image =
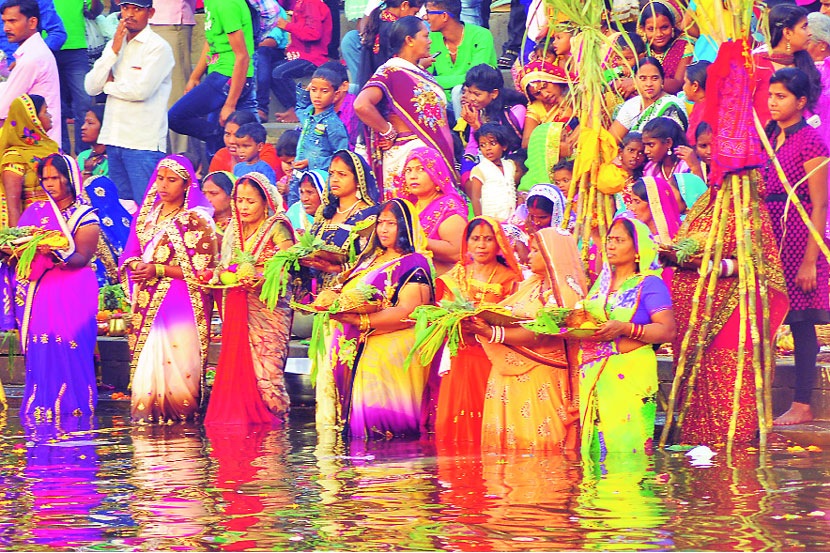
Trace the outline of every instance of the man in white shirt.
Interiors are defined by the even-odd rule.
[[[5,33],[10,43],[19,45],[14,55],[15,63],[7,81],[0,84],[0,120],[6,120],[12,100],[24,94],[34,94],[44,97],[48,109],[55,121],[61,121],[61,109],[59,76],[55,58],[39,32],[40,9],[36,0],[6,0],[0,8]],[[61,143],[61,125],[55,125],[46,133],[59,144]]]
[[[107,94],[106,109],[98,142],[107,146],[109,176],[118,188],[120,198],[141,203],[157,162],[166,154],[167,132],[167,105],[172,86],[171,75],[175,64],[172,50],[168,43],[151,29],[148,23],[154,12],[151,0],[121,0],[121,19],[114,36],[85,79],[85,87],[88,94],[94,96],[103,92]]]

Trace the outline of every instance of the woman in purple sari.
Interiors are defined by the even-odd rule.
[[[340,295],[368,286],[375,286],[381,295],[382,309],[370,314],[343,313],[330,316],[342,324],[342,329],[335,330],[329,355],[338,392],[340,412],[348,435],[360,438],[387,438],[395,436],[417,436],[419,432],[422,396],[427,378],[428,368],[415,360],[407,367],[405,360],[414,344],[415,336],[413,324],[407,321],[415,307],[433,302],[433,280],[429,261],[424,253],[425,240],[410,202],[400,199],[394,199],[382,205],[372,243],[356,266],[347,276]]]
[[[69,241],[66,250],[53,250],[40,246],[31,266],[31,272],[27,279],[17,278],[16,303],[20,336],[26,364],[26,385],[20,412],[21,419],[35,422],[60,421],[61,417],[91,415],[97,405],[97,390],[93,358],[97,334],[98,283],[90,262],[96,250],[100,230],[98,217],[92,207],[81,203],[82,188],[78,166],[70,156],[54,154],[47,157],[38,167],[38,176],[49,200],[33,204],[24,211],[18,222],[19,226],[32,226],[60,232]]]
[[[427,239],[427,248],[432,254],[437,277],[450,270],[460,259],[461,246],[469,212],[467,204],[457,191],[453,174],[439,153],[429,148],[421,147],[412,150],[406,158],[404,169],[405,180],[404,197],[415,205],[415,210]]]
[[[196,285],[198,273],[215,265],[218,241],[212,217],[213,208],[199,188],[192,165],[184,156],[170,155],[159,162],[139,211],[134,219],[121,264],[122,277],[128,278],[133,315],[133,330],[129,337],[131,355],[132,420],[142,423],[164,423],[195,418],[203,396],[203,376],[209,340],[208,324],[212,303],[212,295]]]
[[[379,67],[363,88],[354,103],[355,112],[370,131],[368,146],[383,199],[389,199],[400,196],[404,185],[403,171],[405,158],[414,148],[427,147],[437,152],[448,167],[454,167],[454,148],[446,111],[447,103],[445,93],[434,77],[419,65],[419,59],[430,57],[430,45],[429,32],[422,20],[414,16],[405,16],[394,22],[389,33],[390,48],[396,55]]]

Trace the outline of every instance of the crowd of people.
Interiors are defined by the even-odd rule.
[[[768,291],[768,343],[786,321],[795,342],[796,389],[792,407],[774,422],[786,426],[811,420],[810,397],[816,379],[817,325],[830,323],[830,268],[821,248],[827,220],[830,18],[822,4],[767,3],[768,38],[756,32],[745,50],[716,45],[707,26],[707,5],[650,0],[624,21],[609,9],[603,19],[604,127],[617,156],[590,175],[616,212],[602,233],[597,226],[575,235],[586,215],[580,212],[580,135],[589,131],[580,120],[581,29],[551,5],[510,3],[510,38],[498,58],[485,7],[454,0],[346,1],[346,13],[362,15],[358,28],[339,39],[339,12],[321,0],[296,0],[290,7],[271,0],[204,0],[206,42],[192,72],[183,43],[170,38],[193,23],[192,1],[122,0],[111,39],[84,71],[82,93],[51,28],[44,40],[48,10],[57,8],[70,50],[82,49],[77,16],[60,0],[6,0],[0,7],[8,40],[18,47],[0,90],[2,202],[0,225],[61,232],[69,246],[40,246],[25,271],[13,244],[2,245],[2,326],[18,329],[26,359],[26,387],[20,416],[40,422],[94,413],[97,395],[93,358],[99,286],[122,285],[130,302],[131,414],[136,423],[170,423],[203,417],[207,425],[280,424],[291,410],[283,373],[294,319],[327,296],[340,306],[315,315],[311,350],[318,430],[368,439],[435,435],[437,440],[532,451],[579,449],[594,454],[650,452],[659,402],[656,349],[669,343],[676,360],[686,341],[706,351],[693,378],[680,383],[680,396],[689,405],[678,441],[692,443],[752,442],[759,429],[755,375],[737,361],[759,355],[752,343],[738,339],[747,320],[738,307],[740,228],[759,228]],[[751,118],[754,109],[775,156],[757,155],[740,167],[763,201],[745,222],[719,204],[726,158],[759,137]],[[442,343],[433,357],[419,354],[419,307],[506,308],[512,317],[504,324],[482,315],[460,318],[460,343]],[[557,310],[590,313],[595,327],[544,333],[523,324]],[[702,267],[700,256],[678,256],[674,243],[705,243],[715,222],[726,227],[719,264]],[[204,376],[214,308],[223,318],[221,354],[210,394]],[[279,297],[270,297],[269,264],[302,250]],[[272,92],[283,108],[275,119],[297,125],[269,145],[265,126]],[[692,305],[703,300],[713,305],[711,326],[690,327]],[[794,196],[800,201],[817,234],[790,207]],[[698,275],[718,274],[702,300]],[[752,72],[729,73],[735,62],[754,61]],[[66,141],[66,118],[75,119],[75,141]],[[103,8],[92,0],[87,17]]]

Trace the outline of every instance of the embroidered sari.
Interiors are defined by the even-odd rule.
[[[203,397],[204,385],[203,373],[207,358],[210,312],[212,308],[212,295],[197,285],[196,272],[213,267],[217,253],[217,239],[212,218],[213,208],[200,190],[191,164],[184,156],[171,155],[161,161],[154,172],[145,197],[132,225],[120,268],[132,304],[133,329],[129,337],[131,359],[132,419],[141,422],[165,422],[182,421],[195,418]],[[166,167],[186,179],[184,209],[173,217],[159,222],[162,203],[157,191],[156,181],[160,167]],[[177,266],[182,269],[185,279],[155,278],[145,281],[135,281],[130,274],[129,265],[133,261]]]
[[[367,245],[373,229],[373,225],[378,213],[378,191],[375,179],[371,169],[361,156],[352,152],[342,150],[335,153],[346,152],[350,157],[355,168],[355,178],[357,185],[358,197],[369,206],[354,210],[344,222],[334,223],[329,219],[324,218],[323,211],[335,198],[331,192],[330,183],[326,181],[324,190],[321,195],[322,205],[318,210],[310,232],[325,243],[330,248],[337,249],[342,254],[351,257],[357,257]],[[331,287],[336,282],[337,274],[322,273],[321,278],[322,289]]]
[[[84,182],[84,193],[89,203],[97,210],[101,223],[101,232],[96,253],[92,260],[99,286],[118,283],[118,260],[122,253],[129,236],[132,217],[119,201],[117,189],[112,180],[105,176],[91,176]]]
[[[607,342],[582,340],[580,350],[580,401],[581,449],[584,455],[603,461],[607,453],[651,453],[653,439],[658,386],[656,354],[651,345],[644,343],[632,351],[620,353],[618,340]],[[657,245],[651,238],[649,228],[640,221],[629,218],[635,228],[634,246],[639,258],[637,272],[621,284],[616,291],[611,291],[612,269],[606,261],[597,281],[592,287],[585,302],[586,308],[604,311],[608,319],[647,325],[655,313],[672,308],[669,290],[652,268],[657,258]]]
[[[558,337],[550,337],[545,345],[535,349],[483,341],[482,345],[492,365],[486,388],[483,413],[482,447],[498,450],[562,451],[575,448],[577,436],[576,420],[575,353],[566,341]],[[545,279],[535,274],[520,284],[518,291],[500,303],[512,310],[514,316],[532,319],[543,306],[573,307],[586,293],[585,277],[576,241],[570,233],[560,228],[545,228],[534,235],[546,265],[551,287],[550,291],[544,291]]]
[[[54,256],[37,254],[32,263],[32,271],[28,279],[17,279],[16,302],[18,323],[26,367],[26,383],[20,414],[22,421],[31,418],[34,422],[59,421],[62,417],[90,415],[94,412],[97,402],[97,389],[93,358],[97,336],[98,287],[94,272],[90,266],[76,268],[54,263]],[[70,156],[63,156],[70,169],[70,185],[75,194],[75,201],[63,211],[43,188],[47,201],[35,203],[24,211],[19,222],[20,226],[36,226],[42,229],[60,231],[69,241],[68,249],[53,253],[61,260],[67,260],[75,251],[74,234],[81,228],[100,225],[94,208],[81,203],[82,193],[78,166]]]
[[[440,377],[435,429],[437,440],[481,443],[482,418],[487,381],[490,373],[491,364],[480,343],[467,343],[450,362],[449,372]],[[470,221],[485,221],[493,230],[499,250],[499,263],[486,282],[473,277],[471,268],[472,262],[466,239],[462,243],[461,261],[449,271],[436,280],[436,300],[453,299],[455,292],[460,292],[464,298],[476,305],[483,303],[497,304],[511,294],[523,277],[513,251],[498,221],[486,216],[480,216]]]
[[[405,361],[415,342],[414,327],[383,333],[372,331],[362,335],[358,328],[345,324],[334,330],[329,357],[337,392],[338,408],[346,434],[356,438],[386,438],[396,436],[417,436],[420,431],[422,395],[427,381],[429,367],[421,365],[415,358],[407,367]],[[384,306],[396,306],[400,292],[409,284],[426,284],[432,289],[431,267],[428,258],[421,253],[425,241],[410,204],[402,199],[395,199],[403,211],[407,224],[406,230],[416,251],[386,262],[375,262],[380,252],[368,253],[347,277],[342,290],[346,292],[360,286],[373,285],[381,292]]]
[[[378,108],[385,118],[391,113],[400,118],[412,130],[412,134],[400,133],[391,148],[385,152],[376,147],[379,136],[377,132],[372,131],[369,138],[369,150],[371,154],[375,172],[384,200],[400,196],[404,185],[403,172],[404,162],[410,152],[416,147],[428,147],[437,153],[448,167],[454,167],[454,148],[446,111],[447,105],[445,92],[430,74],[416,65],[395,56],[382,65],[367,82],[365,87],[377,87],[383,92],[384,98]]]
[[[741,323],[739,308],[739,285],[737,277],[719,278],[712,296],[712,322],[704,336],[699,326],[691,329],[690,346],[700,343],[704,352],[695,382],[695,389],[681,429],[680,442],[690,444],[709,444],[726,443],[733,405],[733,397],[737,381],[738,340]],[[776,240],[762,240],[760,251],[754,252],[756,265],[764,263],[768,281],[770,335],[762,338],[772,342],[788,310],[789,305],[783,271]],[[696,301],[702,306],[709,300],[706,286],[700,299],[694,300],[694,294],[699,276],[697,270],[675,268],[671,290],[675,306],[677,334],[672,344],[676,363],[684,337],[688,331],[692,305]],[[714,211],[717,186],[713,186],[692,207],[674,240],[693,239],[699,242],[701,251],[709,231],[715,226]],[[746,443],[754,440],[758,429],[756,401],[756,386],[753,371],[744,369],[741,385],[735,443]],[[737,258],[736,224],[735,215],[730,209],[724,234],[723,259]],[[751,212],[745,224],[752,228],[759,224],[762,237],[774,237],[771,221],[765,203],[761,202],[758,207],[761,220],[757,222]],[[752,367],[754,355],[751,340],[747,340],[744,351],[746,368]],[[688,375],[681,384],[677,405],[683,405],[687,387]],[[758,173],[753,171],[751,187],[759,185]],[[760,291],[756,302],[761,305]],[[759,322],[763,315],[758,309]]]
[[[12,101],[8,115],[0,132],[0,171],[7,171],[23,177],[24,182],[20,200],[23,210],[35,203],[48,201],[47,195],[40,185],[37,175],[37,165],[39,161],[51,154],[60,152],[58,144],[48,136],[38,117],[37,111],[29,95],[22,95]],[[0,193],[0,229],[9,226],[8,209],[5,188]]]
[[[281,299],[274,311],[269,310],[260,298],[258,290],[250,292],[241,286],[225,290],[223,305],[223,322],[222,347],[204,424],[246,424],[275,423],[287,419],[290,404],[283,372],[288,354],[292,315],[286,298]],[[284,214],[281,195],[263,174],[252,172],[236,181],[232,195],[232,218],[222,242],[221,263],[223,267],[236,263],[240,251],[253,256],[255,269],[261,273],[265,263],[278,251],[279,245],[287,241],[293,242],[293,229]],[[267,198],[266,218],[252,236],[243,240],[242,222],[236,208],[236,193],[240,182],[259,186]]]

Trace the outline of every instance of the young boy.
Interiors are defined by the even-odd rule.
[[[559,188],[565,196],[567,198],[571,184],[574,165],[573,160],[561,160],[556,163],[552,169],[553,179],[553,184]]]
[[[294,129],[283,132],[275,145],[276,153],[281,163],[281,167],[283,171],[283,175],[276,184],[278,190],[283,197],[287,197],[289,188],[289,184],[293,171],[293,164],[295,160],[297,151],[297,147],[300,136],[300,132]]]
[[[293,166],[294,172],[290,181],[288,199],[288,206],[299,200],[299,170],[319,170],[328,171],[332,156],[336,151],[350,147],[346,128],[334,110],[334,106],[341,93],[342,75],[326,67],[320,67],[314,73],[308,88],[311,105],[297,111],[302,127],[301,135],[297,147],[296,156]],[[298,97],[303,94],[303,90],[298,90]]]
[[[276,174],[269,164],[260,159],[260,155],[266,142],[267,132],[263,125],[259,123],[247,123],[240,126],[236,132],[236,156],[241,161],[234,166],[233,171],[234,176],[238,178],[252,172],[258,172],[266,176],[272,184],[277,182]]]

